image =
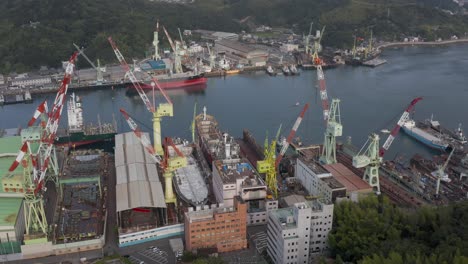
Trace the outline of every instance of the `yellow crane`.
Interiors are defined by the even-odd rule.
[[[162,88],[158,85],[158,81],[153,77],[152,78],[151,86],[153,87],[153,103],[148,99],[139,82],[133,73],[111,37],[108,38],[108,39],[118,59],[126,73],[126,75],[131,81],[134,87],[139,94],[148,110],[152,113],[153,117],[154,149],[151,145],[150,140],[142,136],[141,132],[136,124],[125,111],[121,109],[122,114],[124,115],[129,125],[145,148],[155,159],[162,167],[164,173],[165,183],[165,199],[166,203],[176,203],[176,199],[172,187],[172,182],[173,172],[177,169],[187,165],[187,161],[185,157],[168,157],[169,153],[165,153],[162,145],[161,128],[161,118],[165,116],[173,116],[173,104]],[[159,104],[158,108],[155,108],[154,93],[156,85],[168,103]],[[165,159],[161,165],[161,158],[158,157],[164,155]]]
[[[270,146],[268,148],[268,140],[265,141],[265,159],[257,162],[257,170],[261,173],[266,173],[266,182],[270,190],[276,199],[278,195],[278,189],[277,182],[276,171],[293,138],[294,138],[296,132],[301,123],[305,113],[310,105],[306,104],[302,110],[299,116],[293,126],[286,140],[283,145],[279,155],[276,158],[276,148],[277,138],[272,141]]]

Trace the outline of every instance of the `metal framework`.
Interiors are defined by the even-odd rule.
[[[161,56],[159,54],[159,40],[158,36],[159,32],[159,21],[157,21],[156,28],[156,30],[154,32],[154,39],[152,45],[153,43],[154,48],[154,52],[153,59],[156,60],[160,60],[161,58]]]
[[[33,240],[46,238],[48,230],[47,220],[45,214],[43,199],[43,194],[46,189],[44,185],[44,181],[51,179],[57,183],[58,179],[58,165],[55,153],[54,142],[59,124],[69,85],[71,81],[78,52],[75,52],[69,60],[66,68],[64,77],[56,95],[51,111],[48,112],[46,101],[39,105],[30,121],[28,123],[29,127],[33,126],[37,119],[42,115],[41,130],[38,136],[41,140],[35,141],[25,139],[17,157],[8,170],[11,175],[21,162],[24,169],[23,175],[24,177],[24,196],[25,200],[24,211],[26,231],[25,244]],[[39,144],[37,152],[33,154],[31,144]],[[48,169],[52,169],[52,173],[47,173]]]
[[[353,166],[357,168],[361,168],[366,167],[366,169],[363,178],[365,180],[373,187],[377,194],[380,194],[379,173],[379,169],[385,153],[389,148],[397,135],[401,127],[409,118],[410,113],[418,102],[422,100],[422,96],[417,98],[413,99],[409,105],[405,110],[383,145],[379,148],[379,141],[380,139],[378,135],[374,133],[369,136],[369,138],[359,152],[353,159]],[[363,152],[363,150],[368,143],[367,149]]]
[[[324,144],[322,150],[322,154],[320,158],[320,161],[325,164],[333,164],[337,162],[336,157],[336,137],[342,136],[343,127],[341,123],[340,110],[339,106],[340,102],[340,99],[332,99],[332,101],[327,123],[324,139]]]

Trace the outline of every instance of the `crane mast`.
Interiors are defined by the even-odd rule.
[[[9,169],[9,175],[13,173],[20,163],[23,165],[23,187],[22,189],[24,197],[25,237],[26,243],[34,243],[34,241],[42,241],[47,238],[48,230],[48,226],[44,208],[43,195],[45,189],[44,184],[49,167],[53,172],[52,178],[57,182],[58,172],[58,166],[55,152],[54,143],[69,84],[70,84],[78,52],[75,52],[70,58],[65,70],[65,74],[57,93],[50,113],[48,113],[47,104],[45,101],[39,105],[31,119],[28,123],[28,127],[32,127],[38,118],[42,115],[41,131],[38,133],[33,130],[25,129],[25,133],[31,133],[32,139],[23,139],[23,144],[15,160]],[[37,146],[37,152],[33,154],[33,145]]]
[[[159,54],[159,40],[158,36],[159,32],[159,21],[157,21],[156,28],[156,30],[154,32],[154,41],[153,39],[154,52],[153,59],[156,60],[160,60],[161,58],[161,56]]]
[[[96,71],[97,76],[96,77],[97,82],[100,84],[104,81],[103,76],[103,70],[100,66],[100,63],[98,59],[97,63],[98,61],[98,66],[95,65],[84,52],[84,50],[79,48],[74,42],[73,45],[77,50],[79,53],[80,56],[81,54]]]
[[[125,71],[126,76],[128,77],[137,91],[144,103],[148,111],[152,113],[153,119],[153,125],[154,147],[158,155],[162,155],[164,152],[162,147],[161,128],[161,121],[162,117],[169,116],[173,116],[173,107],[172,103],[163,90],[156,79],[153,76],[152,79],[153,92],[155,87],[159,89],[165,98],[168,103],[161,103],[156,110],[155,107],[148,98],[146,94],[142,88],[139,82],[133,73],[111,37],[108,38],[108,39],[122,67]]]
[[[443,180],[449,182],[450,182],[450,177],[449,179],[448,174],[445,174],[445,170],[455,150],[455,148],[453,148],[444,164],[441,166],[439,165],[437,170],[431,174],[437,177],[436,191],[435,195],[437,196],[439,195],[440,187],[440,181]]]
[[[417,98],[413,99],[409,105],[405,110],[383,145],[379,148],[379,142],[380,138],[378,134],[372,133],[364,145],[356,156],[354,156],[352,162],[354,167],[359,168],[366,167],[365,172],[363,178],[376,190],[377,194],[380,194],[379,174],[379,169],[385,153],[389,148],[397,135],[401,127],[409,118],[410,113],[418,102],[422,100],[422,96]]]
[[[339,106],[340,102],[340,99],[332,99],[330,110],[326,124],[326,129],[324,137],[324,144],[322,150],[322,154],[320,158],[320,161],[325,164],[334,164],[337,162],[336,157],[336,137],[342,136],[343,127],[341,123],[340,110]]]

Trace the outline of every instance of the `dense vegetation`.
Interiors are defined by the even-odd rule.
[[[364,36],[368,36],[371,27],[376,35],[384,39],[391,40],[406,35],[420,35],[432,40],[438,37],[446,38],[453,34],[463,35],[468,25],[468,17],[460,15],[449,15],[433,6],[458,11],[451,0],[415,0],[410,2],[401,0],[197,0],[195,4],[185,5],[151,2],[147,0],[82,0],[78,1],[70,0],[2,0],[0,4],[0,72],[7,73],[13,71],[20,72],[31,69],[37,69],[40,65],[57,66],[73,51],[72,42],[87,47],[87,55],[92,58],[100,57],[105,61],[115,60],[106,39],[111,34],[129,60],[133,57],[143,57],[150,46],[155,23],[158,18],[175,37],[177,33],[177,27],[192,29],[197,28],[237,32],[248,29],[251,24],[263,24],[273,26],[293,27],[297,34],[307,32],[311,21],[315,22],[314,29],[326,24],[325,44],[331,46],[351,46],[353,34]]]
[[[446,207],[436,208],[422,208],[415,212],[404,211],[393,206],[385,198],[380,204],[376,197],[370,197],[358,203],[344,202],[336,205],[335,210],[333,230],[329,237],[331,248],[339,263],[343,261],[365,264],[401,264],[405,263],[412,264],[427,263],[431,264],[454,263],[468,263],[468,203],[458,204]]]

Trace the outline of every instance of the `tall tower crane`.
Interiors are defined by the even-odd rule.
[[[161,134],[161,119],[166,116],[173,117],[173,106],[172,102],[158,83],[158,82],[153,76],[151,85],[153,86],[153,92],[155,86],[157,87],[166,99],[167,103],[160,104],[156,110],[154,101],[152,104],[141,87],[140,83],[131,70],[125,59],[118,49],[118,48],[110,36],[108,39],[113,49],[116,56],[125,72],[126,77],[128,77],[137,91],[144,103],[147,109],[153,116],[153,125],[154,147],[155,150],[158,155],[163,155],[162,141]]]
[[[156,28],[156,30],[154,32],[154,39],[152,45],[153,43],[154,48],[154,52],[153,59],[156,60],[160,60],[161,58],[160,54],[159,53],[159,40],[158,36],[159,32],[159,21],[157,21]]]
[[[417,103],[422,100],[422,96],[417,98],[413,99],[402,115],[386,140],[379,150],[379,142],[380,138],[377,134],[373,133],[369,136],[369,138],[359,152],[353,159],[353,166],[357,168],[361,168],[366,167],[366,169],[363,178],[375,189],[378,194],[380,194],[379,174],[379,168],[385,153],[389,148],[397,135],[402,125],[409,119],[410,113],[414,108]],[[364,148],[366,150],[363,152]]]
[[[275,159],[276,145],[277,139],[273,140],[271,145],[265,153],[265,159],[261,161],[257,161],[257,170],[261,173],[266,173],[266,182],[269,188],[273,194],[276,199],[277,195],[277,180],[276,173],[279,165],[291,142],[295,135],[297,130],[301,123],[305,113],[310,105],[306,104],[295,122],[278,156]]]
[[[213,51],[209,46],[207,42],[207,47],[209,55],[209,65],[211,69],[214,69],[215,67],[215,62],[216,56]]]
[[[306,54],[310,54],[311,50],[310,43],[311,34],[312,32],[313,22],[311,22],[308,34],[305,38],[304,36],[305,42],[304,44],[305,48],[305,52]]]
[[[48,226],[44,208],[43,195],[45,191],[44,182],[46,179],[48,169],[52,169],[54,176],[58,176],[58,167],[55,155],[55,149],[53,144],[55,139],[68,88],[71,81],[78,52],[75,52],[70,58],[65,70],[65,74],[57,93],[51,111],[48,112],[46,101],[39,105],[32,118],[27,125],[32,127],[41,114],[44,118],[41,127],[41,131],[36,140],[25,139],[21,148],[15,160],[9,169],[9,175],[13,173],[20,163],[24,166],[24,185],[22,189],[24,193],[24,209],[26,232],[25,240],[41,240],[46,239]],[[37,152],[33,154],[33,150],[37,147]],[[45,115],[48,117],[46,122]]]
[[[141,131],[136,123],[124,109],[120,109],[120,111],[125,118],[129,126],[132,130],[145,149],[155,161],[156,163],[160,165],[163,171],[163,175],[165,179],[165,203],[172,203],[176,204],[176,197],[174,194],[172,186],[172,179],[176,170],[183,167],[187,166],[187,159],[179,149],[173,143],[171,138],[165,138],[164,150],[164,155],[162,161],[152,146],[149,140]],[[169,146],[173,148],[177,155],[174,157],[170,157]]]
[[[436,177],[437,177],[436,193],[434,194],[437,196],[439,195],[440,187],[440,181],[442,180],[448,182],[450,182],[451,181],[446,172],[445,174],[445,170],[455,150],[455,148],[453,148],[444,164],[441,166],[442,165],[438,165],[438,167],[436,171],[432,172],[432,175]]]
[[[182,50],[181,46],[180,48],[181,44],[178,40],[174,42],[167,31],[165,27],[163,25],[163,29],[167,37],[171,47],[173,51],[174,57],[174,71],[177,73],[181,73],[183,72],[182,68],[181,57]]]
[[[88,57],[84,52],[84,49],[80,49],[74,42],[73,44],[75,48],[76,48],[79,53],[80,56],[81,54],[96,71],[97,75],[96,79],[98,84],[102,84],[103,80],[103,72],[106,72],[106,68],[105,67],[101,67],[100,64],[99,60],[97,60],[98,66],[95,65]]]
[[[325,25],[320,32],[318,29],[316,35],[314,38],[314,50],[312,55],[312,59],[313,59],[315,65],[319,65],[317,64],[323,65],[323,60],[320,59],[318,54],[321,50],[322,49],[321,42],[324,32],[325,28]]]

